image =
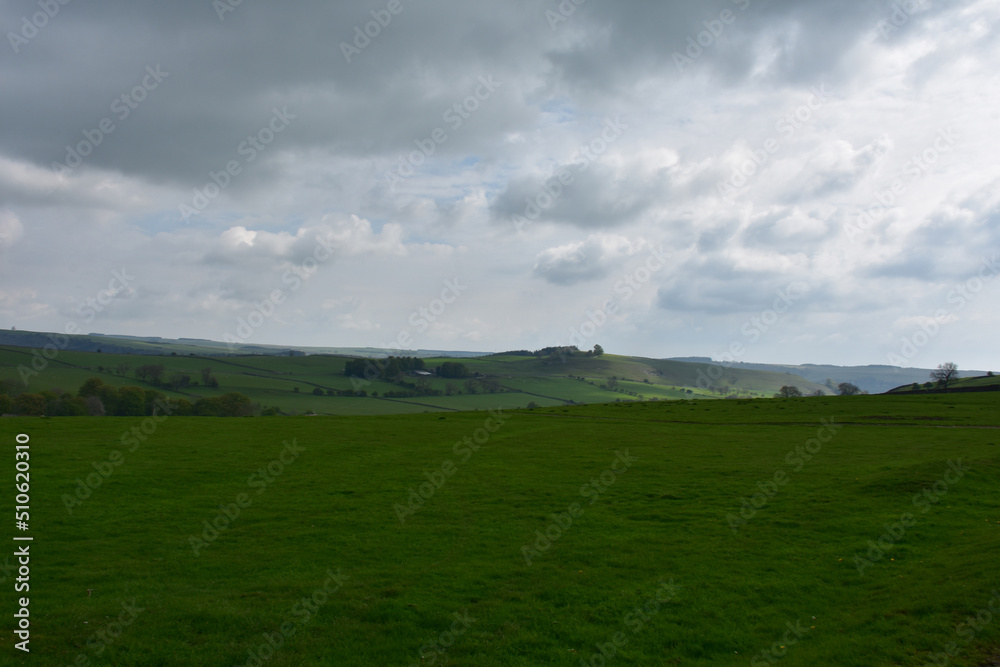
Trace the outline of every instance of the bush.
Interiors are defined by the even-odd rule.
[[[204,398],[197,400],[193,407],[193,415],[198,416],[206,416],[229,417],[250,416],[254,413],[253,405],[250,398],[237,392],[231,392],[218,397]]]

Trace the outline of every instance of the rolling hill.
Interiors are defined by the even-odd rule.
[[[114,386],[136,385],[160,391],[168,397],[192,400],[236,391],[265,407],[284,414],[381,414],[485,409],[489,407],[517,408],[628,401],[770,397],[784,385],[796,385],[805,393],[830,393],[828,388],[792,374],[673,361],[609,355],[596,357],[585,354],[539,356],[520,354],[499,354],[462,358],[470,377],[458,379],[408,376],[395,383],[373,377],[360,380],[345,376],[345,364],[354,357],[325,354],[306,355],[287,349],[285,354],[230,355],[193,341],[178,342],[94,337],[55,337],[18,331],[19,340],[44,344],[34,347],[0,346],[0,380],[6,383],[8,393],[49,391],[74,394],[88,378],[95,377]],[[158,378],[139,378],[135,372],[142,366],[163,367]],[[432,370],[455,356],[426,357],[425,365]],[[71,346],[102,346],[86,351],[70,350]]]

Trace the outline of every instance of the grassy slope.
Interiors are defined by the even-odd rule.
[[[921,384],[929,379],[931,369],[903,368],[881,365],[855,366],[837,366],[810,364],[794,365],[739,363],[736,367],[748,369],[752,368],[783,373],[788,372],[822,384],[829,377],[837,384],[844,382],[852,383],[871,393],[885,392],[905,383],[919,382]],[[960,370],[961,375],[976,375],[977,371]],[[979,371],[980,375],[986,371]]]
[[[0,422],[8,443],[18,431],[32,436],[32,664],[69,664],[82,652],[94,665],[243,665],[248,651],[290,619],[298,630],[267,665],[330,664],[577,665],[622,631],[627,639],[619,664],[747,665],[799,620],[809,629],[803,641],[787,648],[786,665],[921,665],[956,636],[955,625],[985,606],[1000,580],[995,561],[1000,535],[998,431],[1000,397],[991,394],[642,403],[562,407],[516,413],[465,463],[452,451],[453,443],[483,427],[486,413],[338,418],[168,419],[70,516],[59,498],[120,445],[120,434],[141,421],[122,419],[7,419]],[[851,559],[908,510],[919,518],[884,558],[860,576]],[[196,558],[187,541],[224,505],[249,490],[253,503]],[[780,469],[791,480],[735,535],[724,518]],[[392,509],[447,459],[458,471],[402,525]],[[521,552],[572,502],[583,502],[584,514],[528,566]],[[297,602],[320,586],[329,567],[351,577],[304,626],[293,613]],[[99,657],[86,640],[120,614],[121,602],[133,599],[146,610]],[[247,485],[248,476],[278,456],[284,441],[295,438],[306,450],[259,494]],[[785,455],[815,436],[821,419],[833,417],[845,427],[799,471],[794,471]],[[934,486],[957,457],[971,468],[925,515],[914,509],[912,496]],[[638,460],[590,505],[580,487],[603,474],[623,448]],[[672,578],[677,595],[638,629],[627,614]],[[974,666],[983,647],[1000,643],[1000,622],[985,626],[950,664]],[[451,626],[454,612],[467,612],[477,621],[442,655],[429,645]],[[27,664],[6,647],[4,664]],[[14,609],[10,588],[4,586],[3,609]],[[2,496],[4,511],[11,511],[12,492]]]
[[[59,389],[74,392],[86,379],[96,376],[113,385],[138,384],[150,387],[133,377],[138,365],[163,364],[166,380],[175,373],[187,373],[198,383],[201,369],[210,367],[221,385],[216,389],[194,386],[167,395],[192,399],[239,390],[264,406],[277,406],[286,413],[300,414],[312,411],[323,415],[378,414],[478,409],[490,404],[512,409],[528,406],[532,402],[542,407],[562,404],[697,397],[720,397],[701,387],[707,384],[698,373],[718,370],[714,366],[608,355],[600,358],[573,357],[560,362],[513,356],[497,356],[462,360],[471,370],[496,378],[508,392],[491,397],[462,395],[388,400],[365,400],[311,395],[314,390],[363,388],[370,394],[401,390],[400,386],[376,381],[357,388],[343,373],[346,357],[316,355],[223,357],[131,355],[67,351],[59,353],[38,375],[29,378],[28,390]],[[711,383],[730,386],[748,396],[770,396],[784,384],[795,384],[808,393],[823,387],[794,376],[752,370],[726,369],[724,375]],[[19,366],[32,364],[32,353],[24,348],[0,347],[0,378],[20,383]],[[430,386],[443,392],[449,383],[464,394],[464,381],[433,378]],[[613,392],[600,386],[613,376],[620,381],[619,389],[635,393]],[[124,376],[112,370],[124,362],[132,367]],[[449,359],[427,359],[430,368]],[[684,394],[684,388],[692,388],[692,395]]]
[[[949,384],[949,388],[973,387],[994,386],[1000,384],[1000,377],[983,375],[972,377],[955,379]],[[912,383],[894,388],[891,393],[907,393],[911,391]],[[920,389],[923,389],[924,382],[918,383]]]

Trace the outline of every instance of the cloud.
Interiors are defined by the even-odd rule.
[[[254,341],[307,345],[371,345],[406,328],[409,315],[435,298],[444,280],[461,280],[470,290],[414,343],[425,348],[536,349],[563,340],[650,246],[669,250],[673,262],[602,328],[605,349],[657,356],[712,354],[790,283],[808,282],[810,294],[757,343],[751,354],[776,361],[882,362],[893,322],[927,316],[1000,240],[1000,137],[996,130],[999,7],[988,0],[958,0],[948,3],[843,0],[584,3],[558,21],[545,12],[560,5],[511,0],[503,9],[455,0],[409,4],[346,58],[345,50],[381,6],[306,0],[286,6],[244,2],[222,16],[206,1],[148,2],[67,3],[37,34],[0,60],[0,82],[16,93],[0,99],[0,245],[1,325],[56,330],[123,265],[136,275],[134,290],[98,315],[93,329],[131,334],[219,338],[276,288],[288,290],[288,301],[254,335]],[[1000,323],[984,296],[963,311],[961,336],[950,326],[934,339],[940,351],[1000,362],[992,333]],[[718,190],[763,149],[767,155],[730,197]],[[18,31],[27,4],[0,6],[0,23]],[[294,294],[282,277],[318,264]],[[181,211],[200,196],[206,203],[194,216]],[[278,112],[289,120],[280,132],[270,124]],[[852,233],[865,211],[875,220]]]
[[[23,225],[18,217],[14,214],[8,211],[0,210],[0,252],[7,251],[20,240],[24,233]]]
[[[600,234],[588,236],[585,240],[547,249],[538,255],[532,273],[552,284],[566,286],[606,277],[613,271],[621,267],[627,259],[637,253],[643,245],[641,242],[637,244],[622,236]]]

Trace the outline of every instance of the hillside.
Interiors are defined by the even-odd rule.
[[[991,374],[971,377],[962,377],[949,383],[947,389],[943,389],[935,383],[930,382],[909,384],[894,388],[889,393],[897,394],[918,393],[937,393],[952,392],[956,393],[986,391],[1000,391],[1000,377]]]
[[[37,349],[0,346],[0,381],[8,382],[8,393],[52,391],[58,395],[73,393],[91,376],[115,386],[136,385],[160,391],[168,397],[192,400],[235,392],[243,393],[265,408],[273,408],[284,414],[381,414],[484,409],[488,407],[516,408],[625,401],[672,400],[688,398],[715,399],[727,397],[771,397],[783,385],[797,385],[805,394],[828,389],[800,377],[757,370],[719,368],[709,365],[611,355],[550,357],[494,355],[462,359],[471,377],[462,378],[406,376],[402,384],[379,379],[359,380],[345,376],[345,365],[352,357],[329,355],[243,355],[211,356],[194,352],[153,355],[146,347],[160,344],[144,341],[133,342],[147,353],[131,354],[90,351],[46,351],[48,359]],[[159,380],[142,379],[136,375],[140,366],[162,366]],[[456,358],[440,357],[423,360],[432,369]]]
[[[15,330],[0,330],[0,346],[12,346],[42,349],[47,346],[53,346],[62,351],[75,351],[113,353],[119,354],[182,355],[192,354],[210,356],[243,355],[288,355],[329,354],[351,356],[385,357],[389,354],[404,354],[422,357],[476,357],[485,354],[481,352],[430,350],[410,350],[401,352],[369,347],[324,347],[235,344],[205,339],[182,338],[175,339],[121,335],[89,334],[60,334]]]
[[[882,393],[905,384],[916,382],[922,383],[928,380],[932,369],[906,368],[885,365],[843,366],[815,364],[788,365],[738,362],[724,367],[761,370],[782,373],[791,373],[823,385],[829,379],[835,385],[845,382],[853,384],[870,393]],[[960,370],[960,376],[965,377],[980,376],[985,375],[987,371],[971,370]],[[710,363],[701,358],[678,358],[679,361],[699,361]],[[720,366],[719,362],[709,362]]]

